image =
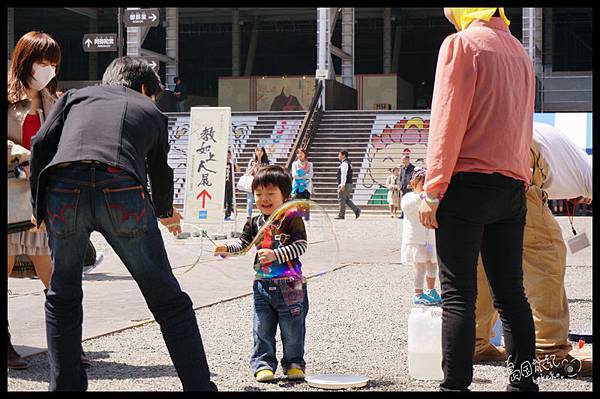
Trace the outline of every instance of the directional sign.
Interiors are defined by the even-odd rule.
[[[99,33],[95,34],[84,34],[82,44],[84,52],[106,52],[117,51],[117,45],[118,41],[116,33]]]
[[[157,74],[159,72],[160,62],[158,57],[149,56],[145,56],[143,57],[138,57],[145,60],[149,63],[149,64],[154,70]]]
[[[124,14],[123,21],[126,27],[141,27],[148,26],[155,27],[160,24],[159,12],[157,8],[150,8],[146,9],[141,9],[125,10]]]

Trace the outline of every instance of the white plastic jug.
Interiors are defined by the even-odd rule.
[[[430,308],[416,307],[411,309],[408,321],[408,364],[409,374],[411,378],[422,380],[443,380],[442,359],[441,332],[442,317],[442,309],[438,307]]]

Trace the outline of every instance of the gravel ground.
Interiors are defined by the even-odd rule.
[[[412,269],[398,263],[380,264],[356,264],[339,269],[308,283],[310,310],[307,319],[306,358],[308,374],[333,373],[367,375],[370,379],[369,385],[361,391],[434,391],[438,389],[438,382],[413,380],[407,374],[407,321],[411,306]],[[153,322],[146,325],[86,341],[83,348],[94,363],[88,373],[90,391],[176,391],[182,388],[162,340],[158,325]],[[249,368],[248,361],[252,345],[252,303],[251,296],[197,310],[197,315],[213,379],[221,391],[276,391],[281,390],[316,391],[304,382],[289,382],[282,378],[281,368],[277,370],[275,382],[259,383],[254,381]],[[566,283],[571,313],[571,329],[592,331],[591,266],[569,266],[567,270]],[[23,371],[8,371],[8,391],[46,391],[48,386],[48,363],[46,353],[30,358],[31,368]],[[503,391],[507,382],[507,371],[502,363],[475,364],[474,380],[470,388],[475,391]],[[579,379],[559,379],[544,381],[540,384],[541,391],[592,391],[592,378]],[[279,357],[281,353],[281,342],[278,338],[277,345]]]

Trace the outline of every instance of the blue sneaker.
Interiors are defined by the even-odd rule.
[[[442,303],[442,299],[438,292],[437,292],[435,288],[433,288],[433,289],[425,291],[425,292],[427,295],[435,300],[437,304],[441,304]]]
[[[413,304],[418,305],[427,305],[425,306],[435,305],[436,303],[435,299],[424,293],[420,293],[422,294],[416,294],[414,295],[412,300]]]

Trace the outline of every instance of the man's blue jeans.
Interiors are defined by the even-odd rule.
[[[141,184],[127,173],[118,169],[112,171],[103,164],[74,163],[64,167],[56,167],[52,169],[46,192],[46,223],[53,266],[53,272],[45,303],[47,340],[50,365],[50,391],[82,391],[87,389],[87,375],[80,361],[83,316],[82,267],[88,240],[92,231],[99,231],[115,251],[139,286],[147,304],[161,328],[164,340],[185,391],[217,389],[210,381],[209,369],[191,300],[182,290],[171,269],[154,211]]]
[[[283,356],[281,363],[284,372],[291,368],[305,369],[304,353],[305,335],[306,329],[305,322],[309,307],[306,284],[300,281],[290,282],[279,282],[275,280],[256,280],[253,285],[253,339],[254,343],[250,363],[254,374],[262,369],[271,369],[274,373],[277,368],[276,349],[276,343],[275,338],[278,324],[280,328],[283,349]]]

